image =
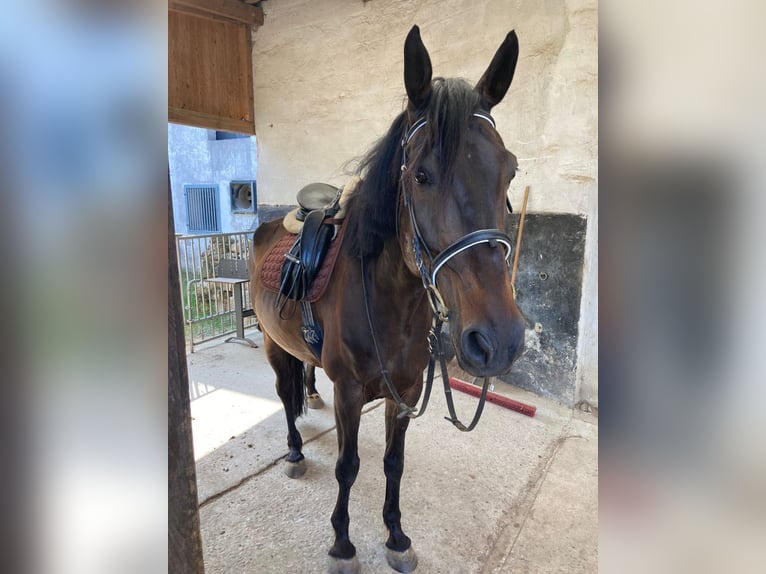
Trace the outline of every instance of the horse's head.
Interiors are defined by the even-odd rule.
[[[517,167],[516,157],[506,149],[490,115],[491,108],[502,100],[511,83],[518,55],[518,41],[514,32],[509,33],[477,85],[473,88],[463,80],[432,78],[430,58],[416,26],[409,33],[404,46],[404,77],[408,100],[409,127],[403,141],[402,182],[400,200],[400,241],[408,267],[433,285],[429,295],[436,310],[448,313],[451,337],[460,365],[474,376],[494,376],[507,372],[524,347],[524,320],[516,305],[507,266],[511,245],[505,233],[506,193]]]

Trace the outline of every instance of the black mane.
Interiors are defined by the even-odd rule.
[[[401,142],[409,126],[407,112],[402,112],[394,121],[386,135],[377,142],[360,161],[358,172],[363,179],[350,201],[348,212],[350,219],[346,233],[349,238],[351,251],[354,256],[374,257],[380,254],[385,240],[397,233],[397,209],[402,156]],[[436,150],[440,169],[439,177],[442,182],[447,178],[456,158],[462,135],[465,131],[472,113],[480,108],[480,96],[467,82],[461,79],[434,78],[432,92],[426,104],[415,113],[416,118],[427,117],[428,123],[412,141],[408,159],[410,165],[416,164],[419,157],[429,150]]]

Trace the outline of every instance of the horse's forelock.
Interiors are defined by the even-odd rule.
[[[428,121],[427,128],[428,137],[424,144],[436,150],[440,179],[445,180],[452,169],[456,159],[462,136],[466,131],[471,115],[479,108],[480,102],[479,94],[463,79],[455,78],[436,78],[433,83],[433,90],[425,114]]]

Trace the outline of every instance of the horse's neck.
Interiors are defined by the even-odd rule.
[[[388,309],[386,313],[401,311],[401,316],[407,318],[418,312],[427,313],[428,305],[421,279],[411,272],[404,261],[398,239],[394,237],[386,241],[385,245],[374,266],[374,281],[377,289],[387,294],[394,303],[395,309]]]

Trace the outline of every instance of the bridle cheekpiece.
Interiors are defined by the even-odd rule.
[[[400,180],[402,197],[408,210],[413,229],[412,247],[416,263],[434,315],[441,322],[449,321],[449,311],[437,286],[437,274],[448,261],[460,253],[480,244],[487,243],[493,246],[500,242],[505,248],[505,258],[508,263],[512,251],[511,240],[507,234],[498,229],[480,229],[467,234],[458,239],[434,256],[432,254],[420,231],[416,218],[412,199],[405,186],[403,176]],[[408,168],[406,148],[418,131],[428,123],[427,118],[420,118],[411,125],[401,142],[402,154],[401,173],[404,174]],[[487,114],[475,111],[472,115],[486,121],[496,130],[496,125],[493,119]],[[423,253],[430,262],[427,266],[424,260]]]

